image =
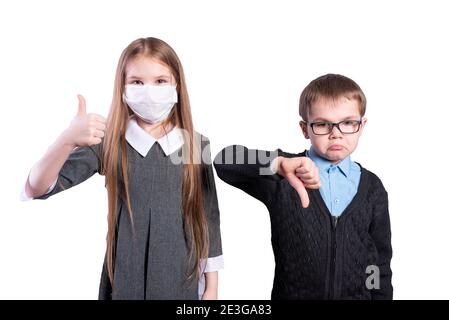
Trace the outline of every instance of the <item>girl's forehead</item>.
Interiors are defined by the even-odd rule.
[[[148,56],[139,55],[139,56],[129,60],[126,66],[126,75],[129,76],[143,77],[160,76],[171,76],[171,72],[169,67],[165,64],[158,60],[152,57]]]

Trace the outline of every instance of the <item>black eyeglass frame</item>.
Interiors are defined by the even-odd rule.
[[[343,134],[352,134],[357,133],[360,129],[362,123],[362,119],[358,120],[344,120],[337,123],[327,122],[326,121],[310,122],[303,121],[303,123],[307,124],[308,125],[312,128],[312,132],[316,135],[325,135],[330,134],[333,130],[334,127],[338,127],[336,128]],[[348,121],[352,121],[357,122],[357,127],[356,131],[350,132],[343,132],[340,127],[341,122],[342,123],[346,122]],[[317,124],[322,124],[324,123],[328,125],[328,132],[326,133],[316,133],[314,127]],[[330,129],[329,128],[329,124],[330,126],[331,124]]]

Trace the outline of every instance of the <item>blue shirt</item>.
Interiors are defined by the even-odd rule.
[[[306,154],[315,164],[319,169],[320,174],[321,186],[319,190],[324,201],[332,216],[339,216],[345,209],[356,195],[360,179],[361,171],[360,166],[351,160],[349,156],[344,159],[337,164],[333,164],[328,160],[321,157],[311,148]]]

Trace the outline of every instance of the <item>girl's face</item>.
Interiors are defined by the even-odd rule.
[[[310,125],[310,123],[321,123],[316,126],[322,125],[325,123],[338,123],[342,122],[341,127],[344,131],[357,131],[357,126],[349,126],[348,124],[361,119],[359,108],[359,102],[355,100],[351,100],[343,97],[336,99],[321,98],[312,104],[309,114],[309,125],[301,122],[301,128],[306,139],[310,139],[313,148],[318,155],[336,164],[345,158],[353,152],[357,146],[360,135],[366,122],[366,118],[363,118],[358,131],[354,133],[343,133],[334,125],[332,131],[327,134],[319,135],[315,134]],[[320,129],[314,129],[317,131]]]
[[[155,59],[147,56],[139,55],[127,63],[125,70],[126,73],[125,84],[146,85],[176,85],[175,79],[170,70],[169,67]]]

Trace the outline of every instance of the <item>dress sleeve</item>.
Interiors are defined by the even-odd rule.
[[[81,183],[89,178],[94,174],[100,170],[100,161],[101,157],[99,144],[93,146],[85,147],[81,147],[74,149],[65,162],[59,173],[58,178],[54,187],[51,191],[34,199],[45,199],[62,191],[70,188]]]
[[[210,151],[210,143],[207,138],[203,137],[202,147],[203,163],[203,183],[204,205],[206,217],[208,223],[209,235],[209,251],[208,260],[205,267],[205,272],[210,272],[219,270],[223,268],[222,244],[221,240],[220,221],[220,215],[213,170]]]

